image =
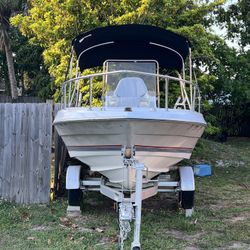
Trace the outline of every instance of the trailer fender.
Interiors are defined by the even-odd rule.
[[[67,190],[74,189],[79,189],[80,187],[80,176],[81,166],[79,165],[70,165],[72,166],[68,166],[66,174],[66,188]]]
[[[180,185],[181,191],[193,191],[195,190],[195,186],[194,173],[192,167],[188,166],[184,166],[186,167],[181,167],[179,168],[180,178]]]

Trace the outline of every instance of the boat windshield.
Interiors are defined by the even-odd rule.
[[[143,72],[147,73],[156,74],[158,73],[158,63],[155,61],[113,61],[109,60],[104,63],[104,68],[105,72],[124,71],[119,73],[111,74],[107,74],[104,80],[106,92],[105,105],[107,107],[145,107],[156,108],[156,100],[157,84],[158,80],[155,75],[148,75],[141,73],[136,73],[139,72]],[[136,71],[138,72],[131,72],[132,71]]]

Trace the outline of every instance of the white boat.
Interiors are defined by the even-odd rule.
[[[202,114],[188,110],[170,109],[168,111],[157,107],[154,111],[146,108],[136,108],[132,107],[132,111],[124,111],[124,108],[105,108],[105,110],[97,109],[90,110],[86,108],[69,108],[61,110],[57,116],[55,122],[57,131],[62,137],[67,147],[70,157],[76,158],[88,166],[91,171],[100,173],[108,178],[111,183],[118,183],[127,189],[132,189],[135,185],[135,171],[133,167],[124,168],[123,159],[121,155],[124,148],[132,149],[135,159],[139,162],[144,163],[146,168],[144,175],[147,175],[149,180],[160,173],[168,172],[172,165],[174,166],[183,159],[189,159],[197,141],[204,129],[204,122]]]
[[[189,159],[197,141],[202,135],[206,123],[200,111],[200,95],[197,83],[193,84],[191,53],[188,39],[174,33],[157,27],[142,25],[123,25],[100,28],[81,34],[73,40],[69,79],[63,84],[63,108],[57,113],[54,123],[55,127],[65,144],[71,158],[79,160],[84,168],[88,170],[90,175],[97,172],[103,176],[102,180],[110,187],[116,187],[122,192],[137,190],[138,174],[135,164],[143,164],[142,173],[142,189],[155,180],[159,175],[167,172],[183,159]],[[84,69],[103,66],[103,72],[85,75]],[[96,90],[96,86],[100,87],[99,102],[93,100],[93,94]],[[188,76],[184,66],[185,60],[189,55],[189,62]],[[171,71],[174,75],[160,74],[160,70]],[[68,185],[68,189],[78,189],[82,184],[77,185]],[[132,246],[139,247],[138,238]],[[101,192],[115,200],[113,195]],[[69,176],[67,182],[72,182]],[[75,64],[77,69],[72,69]],[[76,59],[76,64],[72,58]]]

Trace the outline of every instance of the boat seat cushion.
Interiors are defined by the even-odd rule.
[[[119,82],[114,93],[117,98],[118,96],[119,101],[118,106],[139,106],[140,100],[140,99],[146,95],[148,91],[146,86],[144,82],[141,78],[137,77],[125,77],[127,78],[122,78]]]
[[[147,92],[147,88],[144,82],[141,78],[137,77],[125,77],[127,78],[122,78],[119,82],[115,91],[115,95],[118,97],[140,97],[144,96]]]

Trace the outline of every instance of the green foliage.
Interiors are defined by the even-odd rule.
[[[213,83],[214,89],[207,93],[207,98],[209,97],[213,102],[210,111],[217,119],[217,123],[221,128],[222,131],[226,131],[230,135],[237,135],[241,126],[242,122],[248,114],[246,112],[246,108],[250,101],[250,51],[240,54],[233,53],[228,49],[223,52],[223,49],[219,49],[218,53],[225,53],[222,55],[221,62],[222,66],[218,66],[218,73],[224,77],[217,76],[218,79]]]
[[[11,40],[13,44],[12,48],[15,55],[14,59],[14,63],[16,74],[17,81],[19,86],[23,86],[23,95],[37,96],[44,100],[51,98],[53,93],[53,88],[51,78],[48,73],[46,66],[44,64],[42,54],[43,50],[40,46],[29,43],[28,39],[22,35],[20,33],[16,28],[11,27],[9,32]]]
[[[44,49],[44,59],[47,66],[48,64],[50,74],[54,77],[57,86],[62,83],[66,69],[71,40],[80,33],[95,27],[112,24],[139,23],[150,24],[170,29],[187,36],[193,44],[200,57],[209,57],[212,53],[208,46],[210,37],[204,28],[213,22],[209,16],[215,9],[223,3],[223,1],[215,1],[212,3],[205,3],[199,4],[194,1],[179,1],[139,0],[129,1],[125,0],[115,1],[103,1],[87,0],[77,1],[75,0],[61,1],[56,0],[46,1],[35,0],[30,2],[30,7],[28,15],[18,15],[12,19],[12,24],[18,26],[23,34],[29,37],[32,42],[40,44]]]
[[[237,2],[230,5],[227,9],[223,8],[219,8],[217,13],[218,17],[218,23],[223,26],[227,28],[228,32],[227,34],[228,38],[238,40],[240,45],[244,47],[250,44],[250,28],[249,7],[249,0],[238,0]]]
[[[213,136],[218,135],[220,131],[220,128],[217,127],[212,125],[210,122],[207,122],[207,126],[205,130],[205,135],[208,134],[206,135]]]

